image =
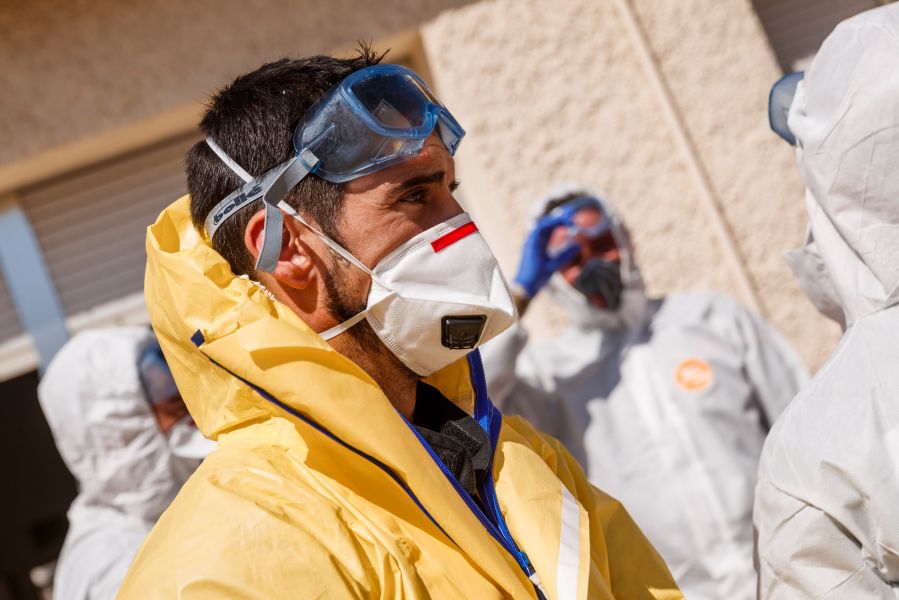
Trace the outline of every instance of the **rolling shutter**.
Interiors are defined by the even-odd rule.
[[[70,317],[101,305],[142,291],[145,265],[145,231],[163,208],[185,193],[183,158],[186,151],[199,137],[191,134],[21,191],[21,204],[34,230],[66,314]]]
[[[14,307],[2,275],[0,275],[0,342],[11,338],[21,334],[23,330]]]

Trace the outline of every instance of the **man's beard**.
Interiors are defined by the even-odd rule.
[[[386,360],[394,366],[417,378],[419,377],[401,362],[381,341],[366,319],[363,319],[342,333],[350,340],[345,355],[367,371]],[[324,278],[324,284],[327,294],[324,306],[337,322],[342,323],[365,310],[367,306],[365,298],[361,299],[355,298],[347,283],[347,270],[355,268],[342,258],[332,254],[332,263]]]

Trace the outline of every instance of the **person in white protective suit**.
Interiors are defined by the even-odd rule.
[[[799,167],[805,181],[809,229],[805,246],[786,255],[801,286],[819,310],[844,326],[844,334],[833,356],[791,403],[768,437],[761,457],[754,518],[757,534],[760,599],[899,599],[899,34],[899,4],[868,11],[841,23],[824,42],[790,103],[781,95],[778,84],[772,92],[772,126],[787,139],[795,139]],[[789,107],[787,129],[783,130],[783,109]]]
[[[769,323],[728,297],[712,293],[680,293],[661,298],[647,298],[625,227],[597,193],[568,184],[537,202],[534,229],[527,239],[513,288],[521,313],[543,285],[570,315],[572,325],[558,337],[542,344],[528,344],[525,331],[519,326],[483,347],[491,397],[506,413],[520,413],[551,435],[559,438],[586,468],[591,481],[617,495],[664,558],[686,597],[693,599],[751,599],[755,594],[751,513],[758,458],[767,430],[808,376],[799,358]]]
[[[68,512],[69,528],[54,576],[54,598],[58,600],[113,599],[132,560],[148,532],[201,460],[215,445],[201,436],[189,417],[151,331],[145,326],[87,331],[74,336],[52,360],[38,387],[39,399],[62,458],[79,483],[79,493]]]

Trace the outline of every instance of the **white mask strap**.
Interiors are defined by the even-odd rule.
[[[250,174],[237,163],[210,137],[205,138],[206,143],[221,160],[236,174],[245,182],[250,182],[253,178]]]
[[[319,333],[320,337],[325,340],[329,340],[334,337],[344,332],[364,319],[368,315],[368,310],[366,309],[343,322],[323,332]]]
[[[310,231],[322,240],[326,245],[343,258],[375,279],[376,278],[370,269],[349,252],[326,235],[311,225],[291,206],[282,200],[276,206],[306,227]]]

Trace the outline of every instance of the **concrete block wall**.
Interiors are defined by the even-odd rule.
[[[837,342],[839,328],[819,315],[800,292],[780,253],[802,243],[805,223],[802,186],[791,150],[768,130],[766,115],[767,91],[781,73],[749,0],[679,0],[673,3],[650,0],[571,0],[549,3],[538,0],[487,0],[445,12],[422,28],[424,44],[439,94],[469,131],[457,157],[462,195],[496,252],[507,275],[513,275],[533,201],[557,181],[578,181],[603,191],[630,227],[648,288],[653,295],[692,289],[721,290],[751,304],[753,290],[761,312],[775,323],[814,369],[820,366]],[[550,301],[542,298],[525,320],[535,337],[550,335],[566,321]],[[642,37],[650,62],[640,59],[640,41],[628,32],[628,12]],[[709,201],[719,206],[726,240],[710,218]],[[668,93],[667,98],[652,85],[654,74]],[[736,263],[726,261],[728,245],[735,250]],[[706,194],[698,183],[696,172],[705,174]]]

